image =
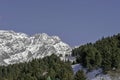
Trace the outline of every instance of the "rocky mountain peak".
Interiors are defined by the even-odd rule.
[[[34,58],[42,58],[46,56],[48,56],[54,53],[54,55],[55,53],[58,57],[61,53],[62,55],[61,59],[65,59],[64,58],[66,54],[70,55],[71,53],[71,49],[69,45],[61,41],[61,39],[57,36],[50,36],[45,33],[40,34],[36,34],[32,36],[26,35],[28,34],[21,33],[17,33],[13,31],[1,30],[0,31],[0,65],[5,65],[17,63],[22,62],[28,61],[33,59]]]

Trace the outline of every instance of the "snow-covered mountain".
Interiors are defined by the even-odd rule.
[[[66,54],[70,55],[71,54],[71,50],[70,46],[63,42],[61,40],[58,36],[48,36],[48,35],[44,33],[40,34],[36,34],[32,36],[29,36],[23,33],[17,33],[13,31],[10,31],[0,30],[0,65],[5,65],[17,63],[22,62],[28,61],[33,59],[34,58],[42,58],[46,56],[48,56],[54,53],[55,54],[58,56],[61,56],[61,59],[65,59],[64,58]]]

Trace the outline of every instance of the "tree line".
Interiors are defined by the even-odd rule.
[[[0,80],[85,80],[85,76],[83,72],[81,71],[79,71],[75,76],[73,73],[72,66],[71,68],[71,63],[68,61],[65,62],[60,60],[60,58],[53,54],[53,55],[45,57],[46,58],[40,59],[33,59],[32,61],[23,63],[9,65],[7,66],[0,66]]]
[[[82,65],[90,70],[101,67],[105,72],[115,69],[113,70],[117,70],[120,69],[120,34],[116,34],[118,35],[112,35],[114,36],[104,38],[103,36],[103,38],[99,40],[94,43],[88,43],[72,50],[72,55],[76,57],[76,63],[81,63]]]

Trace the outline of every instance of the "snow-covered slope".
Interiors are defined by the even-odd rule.
[[[55,54],[58,56],[61,54],[62,54],[62,59],[64,58],[66,54],[71,54],[71,48],[66,43],[62,42],[60,38],[57,36],[48,36],[48,35],[44,33],[40,34],[36,34],[32,36],[29,36],[23,33],[17,33],[13,31],[10,31],[0,30],[0,65],[5,65],[17,63],[31,60],[34,58],[42,58],[46,56],[48,56],[54,53]]]
[[[102,73],[102,69],[100,68],[93,70],[89,72],[88,71],[86,68],[82,67],[82,65],[78,64],[74,64],[76,65],[72,65],[72,67],[75,75],[78,70],[83,70],[87,78],[86,80],[120,80],[120,79],[111,79],[111,76],[107,75],[109,74],[104,74]]]

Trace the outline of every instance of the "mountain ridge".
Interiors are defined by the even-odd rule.
[[[0,30],[0,65],[5,65],[12,64],[16,63],[29,61],[35,58],[42,58],[46,56],[49,56],[54,53],[55,54],[58,56],[62,55],[61,57],[62,61],[66,55],[66,54],[69,55],[71,54],[71,50],[72,50],[70,46],[67,44],[63,42],[62,41],[58,36],[50,36],[45,33],[39,34],[41,33],[36,34],[32,36],[30,36],[24,33],[18,32],[20,33],[15,32],[11,30]]]

